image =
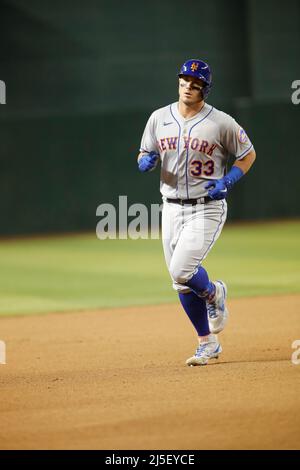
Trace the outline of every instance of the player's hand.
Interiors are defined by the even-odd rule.
[[[217,180],[211,181],[207,184],[206,183],[205,189],[209,189],[208,194],[209,197],[214,200],[221,200],[226,198],[228,193],[228,190],[226,186],[225,182],[222,177],[221,179]]]
[[[153,151],[148,154],[144,154],[143,156],[139,158],[138,163],[139,170],[142,172],[145,172],[152,171],[156,166],[159,156],[156,152]]]

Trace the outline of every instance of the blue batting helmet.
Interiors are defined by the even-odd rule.
[[[208,95],[212,86],[212,74],[210,68],[208,64],[198,59],[190,59],[183,64],[178,75],[180,77],[185,75],[194,77],[199,79],[203,81],[205,85],[202,90],[203,98],[204,100]]]

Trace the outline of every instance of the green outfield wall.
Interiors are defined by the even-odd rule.
[[[0,2],[0,79],[6,82],[8,104],[0,105],[0,235],[95,229],[97,220],[96,207],[103,202],[117,204],[119,195],[128,195],[128,204],[135,202],[160,203],[158,173],[143,175],[138,173],[135,160],[145,122],[153,110],[177,99],[177,69],[186,58],[201,57],[212,65],[214,76],[214,87],[208,102],[232,114],[247,130],[257,150],[257,162],[247,177],[235,187],[229,199],[229,218],[233,220],[299,216],[298,177],[300,166],[296,141],[300,126],[300,106],[292,103],[292,82],[300,78],[300,5],[298,1],[288,0],[283,9],[281,2],[267,0],[190,2],[188,12],[180,1],[116,2],[89,0],[60,1],[6,0]]]

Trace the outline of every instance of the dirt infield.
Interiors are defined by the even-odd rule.
[[[220,338],[224,351],[217,362],[204,367],[187,368],[184,360],[193,353],[196,343],[193,330],[179,305],[154,306],[25,317],[0,318],[0,339],[5,341],[7,346],[7,364],[0,366],[1,397],[0,406],[0,449],[264,449],[300,449],[300,365],[293,365],[291,361],[293,340],[300,339],[300,295],[267,298],[255,298],[229,301],[230,321]]]

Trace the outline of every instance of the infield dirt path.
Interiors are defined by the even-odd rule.
[[[37,316],[0,319],[0,338],[7,343],[7,365],[0,365],[0,449],[275,449],[300,449],[300,365],[293,365],[291,361],[293,340],[300,339],[300,295],[266,298],[255,298],[229,301],[230,320],[226,329],[220,336],[224,351],[217,362],[204,367],[187,368],[184,360],[194,352],[196,341],[193,330],[179,305],[150,306]]]

